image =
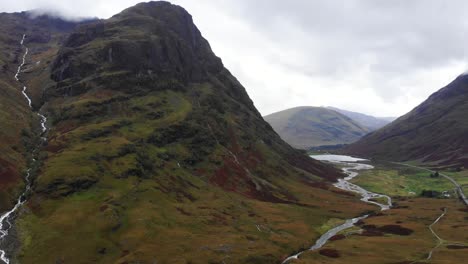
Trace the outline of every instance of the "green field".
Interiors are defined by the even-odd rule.
[[[452,183],[443,177],[431,178],[429,172],[424,171],[414,168],[410,168],[402,166],[390,164],[378,164],[375,169],[372,170],[362,171],[359,176],[352,180],[352,182],[370,191],[385,194],[392,196],[416,196],[421,194],[423,190],[432,190],[440,192],[453,190],[454,187]]]
[[[451,177],[457,182],[461,185],[465,193],[466,194],[468,190],[468,170],[463,170],[459,172],[449,171],[442,171],[442,173],[446,174],[446,175]]]

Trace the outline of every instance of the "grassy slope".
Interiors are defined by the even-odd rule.
[[[7,83],[0,81],[1,90],[0,93],[0,123],[3,124],[0,133],[0,212],[1,212],[11,207],[13,202],[19,193],[23,186],[21,178],[22,170],[25,166],[25,159],[23,155],[23,142],[22,137],[28,140],[29,136],[28,130],[30,118],[27,107],[24,103],[20,103],[22,98],[18,92],[17,88]]]
[[[0,14],[0,41],[1,45],[0,60],[0,65],[1,69],[0,76],[0,123],[3,127],[0,131],[0,212],[11,208],[13,204],[23,187],[22,172],[26,165],[26,151],[25,147],[29,144],[31,137],[30,125],[32,121],[32,116],[27,105],[26,101],[21,93],[21,87],[14,78],[17,68],[21,61],[24,50],[20,49],[20,41],[22,37],[22,33],[16,33],[14,29],[21,23],[21,19],[14,15],[8,14]]]
[[[424,162],[435,162],[445,166],[468,166],[467,160],[468,144],[466,133],[468,129],[468,121],[465,116],[468,109],[468,76],[462,75],[444,88],[432,95],[424,102],[409,113],[383,128],[366,136],[359,141],[347,147],[346,152],[362,156],[373,157],[387,160],[400,161],[420,159]]]
[[[149,144],[139,144],[135,141],[164,128],[170,123],[182,120],[193,110],[193,106],[178,93],[166,91],[111,104],[109,114],[85,125],[73,126],[74,120],[58,123],[51,133],[43,172],[37,180],[36,193],[28,203],[31,213],[23,215],[19,221],[20,237],[24,244],[18,258],[23,262],[47,263],[61,259],[68,263],[130,261],[148,262],[157,260],[163,263],[196,263],[219,262],[227,258],[234,262],[255,261],[259,263],[279,261],[282,257],[302,246],[322,232],[318,228],[331,218],[341,219],[359,214],[373,208],[356,201],[356,197],[336,194],[328,190],[310,186],[303,183],[317,178],[299,180],[292,172],[284,171],[290,176],[270,181],[298,199],[292,204],[264,202],[224,190],[211,183],[209,171],[217,170],[212,162],[201,162],[194,168],[185,162],[190,152],[181,141],[160,147]],[[147,114],[151,112],[150,105],[162,104],[159,110],[169,114],[155,120],[148,120]],[[224,163],[230,156],[219,146],[214,149],[210,159]],[[147,155],[151,160],[151,172],[139,171],[142,158]],[[121,117],[125,110],[134,107],[140,107],[139,113]],[[72,104],[85,105],[90,103],[90,94]],[[81,186],[98,181],[87,190],[74,189],[77,185]],[[102,137],[94,131],[102,131],[110,127],[111,133]],[[269,156],[269,150],[260,144],[258,150]],[[75,106],[75,111],[80,112],[86,109]],[[266,168],[262,168],[266,174],[273,174]],[[56,250],[47,250],[52,244]]]
[[[36,109],[41,106],[43,88],[47,86],[50,74],[49,66],[58,50],[58,45],[67,33],[75,27],[76,23],[68,22],[55,18],[44,16],[32,18],[24,12],[11,14],[5,13],[0,14],[0,43],[1,47],[0,58],[0,65],[1,69],[0,76],[0,123],[3,127],[0,131],[0,212],[10,208],[23,188],[21,177],[26,166],[28,157],[37,139],[34,135],[38,122],[36,115],[32,114],[24,97],[21,93],[22,86],[13,78],[21,61],[25,50],[20,47],[20,41],[25,33],[27,36],[25,43],[30,50],[19,78],[26,83],[28,95],[33,99],[33,105]]]
[[[453,190],[454,185],[443,177],[431,178],[429,173],[417,169],[391,164],[381,164],[376,169],[362,172],[361,176],[354,179],[352,182],[374,192],[387,194],[393,196],[413,196],[420,195],[423,190],[434,190],[440,192]]]
[[[320,227],[331,218],[344,219],[376,208],[357,201],[357,197],[334,190],[326,183],[317,183],[325,178],[332,179],[337,175],[336,171],[300,155],[281,140],[262,119],[243,89],[207,48],[207,44],[187,22],[192,20],[181,9],[161,3],[136,6],[109,20],[85,27],[70,37],[53,67],[53,77],[57,84],[51,84],[47,89],[45,109],[50,120],[47,146],[42,155],[43,167],[35,182],[34,191],[25,211],[17,220],[18,236],[22,246],[16,258],[23,263],[133,263],[218,263],[224,260],[236,263],[274,263],[321,234]]]
[[[449,171],[443,171],[441,172],[453,178],[463,189],[466,194],[468,191],[468,170],[464,169],[466,170],[458,171],[459,172],[451,170]]]
[[[368,132],[366,128],[342,114],[330,109],[319,107],[298,107],[274,113],[264,117],[266,121],[270,123],[277,133],[287,142],[293,146],[298,148],[307,149],[314,146],[329,145],[333,145],[354,142]]]

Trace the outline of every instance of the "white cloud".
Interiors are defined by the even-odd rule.
[[[181,5],[193,15],[195,22],[227,67],[243,84],[260,112],[265,114],[300,105],[328,105],[379,116],[402,115],[416,106],[434,92],[449,82],[466,69],[466,52],[468,20],[464,13],[468,6],[465,1],[439,1],[435,0],[391,1],[356,0],[342,1],[320,1],[298,0],[287,1],[265,0],[174,0],[173,3]],[[138,2],[134,0],[25,0],[0,3],[0,10],[8,12],[40,8],[47,8],[61,11],[65,15],[74,17],[93,16],[107,18]]]

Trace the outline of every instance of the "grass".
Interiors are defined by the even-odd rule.
[[[239,263],[275,263],[300,248],[310,246],[310,242],[318,237],[332,224],[377,208],[360,202],[358,197],[334,193],[329,189],[310,186],[303,181],[319,181],[318,177],[293,169],[283,162],[281,155],[259,140],[253,142],[250,127],[237,132],[237,122],[248,125],[238,115],[201,112],[190,96],[184,93],[165,90],[148,92],[137,96],[123,93],[111,93],[101,90],[66,99],[58,98],[48,104],[54,126],[50,129],[46,160],[35,185],[35,193],[28,202],[28,209],[18,219],[19,236],[22,246],[17,258],[21,262],[47,263],[60,261],[68,263],[158,262],[163,263],[217,263],[227,260]],[[270,192],[284,199],[296,198],[291,204],[263,201],[247,196],[251,187],[235,174],[237,169],[227,167],[230,183],[238,189],[226,190],[212,182],[213,175],[232,159],[225,149],[230,144],[239,144],[230,148],[252,149],[238,158],[252,164],[252,173],[266,182]],[[200,93],[201,102],[214,91],[206,83],[191,88]],[[221,134],[219,125],[224,123],[231,127],[232,132]],[[229,121],[212,121],[211,118],[222,118]],[[212,130],[207,129],[206,123],[212,124]],[[220,143],[213,140],[214,135]]]
[[[468,238],[468,226],[463,224],[466,213],[463,206],[454,200],[445,200],[422,198],[412,198],[405,200],[397,200],[400,208],[384,211],[381,215],[365,219],[361,226],[368,225],[380,226],[389,225],[399,225],[414,231],[409,235],[382,234],[373,236],[361,235],[355,232],[348,235],[344,239],[328,242],[323,249],[335,249],[339,254],[339,258],[332,258],[322,255],[318,251],[310,251],[302,255],[299,261],[293,261],[289,263],[370,263],[403,263],[417,261],[424,263],[428,253],[437,243],[427,227],[442,213],[440,207],[448,207],[448,214],[433,227],[441,237],[446,240],[443,245],[434,251],[431,263],[462,263],[466,259],[467,249],[448,249],[447,245],[453,243],[467,244]]]
[[[468,170],[466,169],[458,172],[454,171],[440,171],[443,173],[453,178],[463,189],[465,193],[465,196],[468,192]]]
[[[19,13],[11,14],[3,13],[0,19],[0,34],[2,54],[0,56],[0,65],[3,70],[0,76],[0,123],[3,127],[0,131],[0,212],[10,208],[24,189],[24,183],[22,178],[32,151],[36,144],[34,136],[39,127],[39,121],[28,106],[25,97],[21,94],[23,83],[27,87],[28,96],[32,98],[32,102],[35,109],[42,104],[44,89],[51,84],[49,66],[53,61],[59,48],[58,42],[63,41],[64,28],[71,25],[71,22],[58,21],[45,16],[34,19]],[[29,51],[26,62],[19,77],[22,84],[13,79],[25,51],[24,48],[20,48],[20,42],[23,32],[27,35],[26,41]]]
[[[12,207],[18,196],[22,191],[24,186],[22,176],[25,170],[28,156],[31,151],[31,147],[33,140],[32,132],[33,128],[32,123],[36,121],[29,110],[25,99],[20,92],[20,85],[10,76],[3,73],[0,76],[0,85],[1,89],[0,94],[0,123],[3,127],[0,130],[0,213]],[[12,62],[9,62],[12,69],[13,67]]]
[[[354,178],[353,182],[371,191],[393,196],[394,208],[372,216],[362,221],[359,225],[341,232],[343,236],[326,244],[321,250],[307,251],[298,259],[289,263],[370,263],[425,263],[428,252],[438,243],[427,227],[442,213],[441,208],[447,208],[447,213],[433,228],[443,240],[443,245],[434,251],[431,263],[460,263],[464,261],[468,252],[466,248],[454,249],[449,246],[453,244],[468,245],[468,225],[464,224],[466,220],[466,207],[455,198],[447,199],[423,198],[418,196],[422,190],[436,190],[441,191],[454,188],[450,182],[443,178],[430,178],[428,173],[419,170],[386,163],[378,163],[375,169],[362,171],[358,177]],[[397,226],[408,229],[413,233],[403,235],[382,232],[372,233],[369,228],[377,229],[384,226]],[[466,171],[452,172],[446,173],[464,183]],[[327,228],[337,225],[332,221],[330,225],[324,224]]]
[[[42,201],[34,199],[29,202],[34,214],[25,215],[19,222],[23,244],[22,252],[19,256],[22,261],[47,262],[52,259],[62,259],[68,263],[74,263],[75,259],[106,263],[113,260],[126,261],[137,260],[144,262],[156,260],[163,263],[184,263],[188,261],[195,263],[221,262],[227,255],[232,262],[243,262],[250,256],[263,256],[273,263],[277,262],[284,256],[302,247],[307,246],[330,226],[342,221],[345,217],[357,215],[371,208],[351,198],[345,199],[329,192],[288,182],[309,198],[306,206],[277,204],[253,200],[209,186],[204,182],[181,171],[175,171],[171,174],[181,175],[197,187],[177,191],[176,187],[169,193],[165,193],[167,186],[167,176],[156,180],[140,180],[134,177],[123,179],[115,179],[111,177],[103,177],[97,185],[88,190],[55,200]],[[196,198],[193,202],[183,198],[186,191]],[[49,245],[54,245],[54,251],[44,250]],[[334,208],[333,212],[323,210],[324,206]],[[106,254],[97,254],[104,247]],[[321,204],[325,200],[329,203]]]
[[[442,213],[441,208],[447,208],[447,213],[433,228],[443,240],[443,245],[434,251],[431,263],[460,263],[464,261],[468,253],[467,248],[451,249],[449,245],[456,244],[468,246],[468,227],[465,223],[467,218],[465,206],[455,198],[446,199],[424,198],[418,196],[422,190],[435,190],[440,191],[453,189],[451,183],[443,178],[430,178],[429,173],[414,169],[391,164],[377,164],[375,169],[362,171],[358,177],[354,178],[353,182],[371,191],[393,196],[394,208],[368,218],[359,225],[350,229],[342,231],[343,237],[334,241],[330,241],[320,250],[306,252],[296,261],[291,261],[290,263],[395,263],[425,263],[428,252],[438,243],[427,227]],[[369,233],[367,228],[378,227],[395,225],[412,230],[410,235],[400,235],[388,233]],[[465,185],[466,171],[456,172],[446,172]]]
[[[453,185],[449,181],[442,177],[435,178],[431,178],[429,172],[425,172],[417,169],[409,168],[396,165],[385,164],[383,165],[379,165],[376,169],[370,170],[362,171],[360,175],[352,180],[352,182],[360,186],[373,192],[385,194],[392,196],[416,196],[421,194],[423,190],[433,190],[441,192],[451,190],[453,189]]]

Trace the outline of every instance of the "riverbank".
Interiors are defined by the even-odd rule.
[[[311,157],[318,160],[332,163],[342,168],[343,172],[349,176],[338,180],[338,182],[333,185],[342,190],[358,193],[362,197],[361,201],[379,206],[382,211],[390,209],[392,205],[392,198],[386,195],[371,192],[357,185],[350,182],[351,180],[359,175],[359,171],[364,170],[370,170],[375,168],[371,165],[357,162],[366,160],[348,156],[340,155],[312,155]],[[342,231],[352,227],[357,223],[369,217],[369,214],[365,214],[354,218],[348,219],[342,224],[331,229],[326,232],[316,241],[314,245],[307,250],[299,252],[286,258],[282,263],[284,264],[298,259],[303,253],[320,249],[333,237]],[[383,197],[386,201],[382,203],[380,201]]]
[[[298,261],[291,262],[291,264],[302,263],[312,264],[319,263],[347,264],[352,263],[368,264],[383,263],[424,263],[432,249],[437,246],[438,242],[428,227],[444,212],[442,208],[447,208],[447,214],[432,227],[439,237],[447,241],[432,252],[431,263],[464,263],[468,254],[468,228],[466,221],[467,212],[463,205],[453,200],[422,198],[394,198],[395,205],[391,210],[383,211],[379,214],[364,219],[354,228],[349,230],[350,235],[345,232],[341,233],[319,250],[305,252]],[[326,252],[336,252],[335,258],[330,256]],[[390,232],[403,229],[407,232]],[[395,230],[384,229],[392,226]],[[457,247],[450,246],[451,244],[461,245]]]
[[[339,233],[326,244],[318,250],[304,252],[299,259],[290,263],[331,263],[336,264],[359,263],[364,264],[387,263],[424,263],[431,253],[431,263],[464,263],[468,255],[468,209],[454,196],[447,198],[436,197],[432,198],[419,196],[422,189],[435,189],[441,191],[454,188],[452,184],[444,178],[437,179],[429,177],[428,173],[417,169],[400,166],[390,166],[383,164],[372,164],[376,167],[371,170],[363,170],[360,175],[351,181],[373,192],[385,192],[393,198],[394,205],[391,210],[385,210],[360,221],[355,227]],[[433,231],[444,241],[441,245],[432,232]]]

